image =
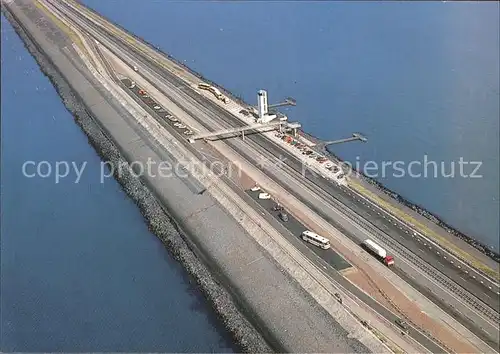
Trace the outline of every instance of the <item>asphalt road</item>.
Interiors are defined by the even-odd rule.
[[[279,216],[279,211],[274,210],[276,203],[274,200],[259,199],[259,194],[265,191],[255,191],[247,190],[246,192],[268,213],[270,214],[288,230],[290,234],[301,240],[300,236],[302,232],[307,230],[307,228],[288,212],[284,212],[288,215],[288,221],[283,221]],[[325,250],[308,243],[304,244],[311,249],[315,254],[339,272],[352,266],[341,256],[332,249]]]
[[[232,121],[233,125],[239,124],[235,120],[230,114],[211,102],[210,100],[205,99],[193,92],[187,92],[191,97],[198,101],[204,106],[215,112],[218,116],[222,115],[224,120]],[[331,195],[337,193],[347,200],[343,200],[343,204],[354,210],[356,212],[368,212],[370,215],[370,210],[363,210],[360,204],[359,204],[341,193],[347,193],[334,185],[330,185],[323,188],[330,193],[327,194]],[[368,215],[370,222],[373,222],[378,228],[386,228],[390,231],[394,231],[392,226],[379,216],[374,216]],[[162,75],[170,81],[178,85],[185,85],[180,81],[172,75],[163,70]],[[417,243],[410,238],[406,237],[405,233],[403,233],[398,237],[402,237],[405,242],[414,242],[407,247],[414,249],[413,244],[418,245]],[[275,144],[270,144],[267,139],[259,143],[267,148],[275,148]],[[313,175],[312,176],[307,179],[318,179],[320,183],[325,181]],[[287,152],[282,149],[276,152],[281,155],[287,154]],[[257,135],[251,139],[264,139],[260,136]],[[434,262],[434,264],[438,264],[436,260],[431,259],[430,262]],[[298,162],[293,158],[288,161],[293,163],[293,161]],[[188,87],[183,90],[191,91]],[[470,287],[467,283],[467,288],[471,288]],[[401,230],[397,232],[401,234]],[[425,254],[429,252],[421,252]],[[403,241],[397,240],[401,243]],[[416,248],[423,248],[420,246]]]
[[[258,194],[250,191],[243,191],[228,180],[229,179],[223,178],[225,182],[232,186],[234,191],[239,195],[251,206],[258,210],[260,209],[265,219],[294,245],[298,249],[304,254],[320,269],[335,282],[340,284],[344,288],[377,312],[396,327],[395,321],[400,318],[354,285],[337,272],[338,270],[345,269],[350,266],[343,258],[332,250],[323,250],[302,241],[298,236],[306,228],[290,215],[290,220],[286,224],[277,217],[277,213],[272,210],[274,202],[267,200],[262,200],[258,199]],[[172,114],[165,109],[158,110],[154,108],[158,103],[148,97],[145,98],[139,94],[139,87],[130,88],[130,80],[122,80],[123,87],[128,88],[135,100],[144,106],[161,125],[177,136],[184,147],[194,153],[198,152],[196,146],[186,141],[183,133],[186,129],[181,129],[173,125],[174,122],[169,119],[165,119],[166,114]],[[446,351],[443,348],[416,328],[409,326],[409,330],[408,335],[433,353],[441,353]]]
[[[469,318],[465,321],[460,321],[465,325],[472,330],[479,336],[490,343],[491,343],[491,339],[490,341],[487,337],[486,338],[483,331],[478,331],[477,328],[471,326],[469,322],[470,322],[470,318]],[[444,301],[444,302],[443,301],[439,299],[438,303],[444,303],[448,303],[449,299]],[[405,279],[411,282],[413,280],[412,279],[406,276]],[[449,311],[452,315],[456,315],[456,311]],[[310,205],[310,201],[305,200],[303,201]],[[227,142],[230,146],[233,143],[228,140]],[[327,219],[332,221],[332,218]],[[182,103],[181,106],[183,106]]]
[[[332,197],[352,210],[359,216],[367,220],[383,232],[394,238],[406,248],[412,250],[421,258],[439,268],[441,272],[463,287],[469,289],[488,305],[498,311],[499,305],[497,292],[499,289],[486,281],[481,282],[482,277],[471,268],[466,266],[457,269],[457,262],[449,263],[450,257],[444,259],[437,249],[431,249],[416,237],[412,237],[413,231],[400,224],[396,225],[386,218],[378,215],[376,211],[360,203],[353,198],[353,194],[347,189],[326,181],[322,178],[309,173],[306,177]],[[184,92],[204,106],[217,113],[224,121],[228,122],[233,126],[241,126],[245,124],[211,101],[199,95],[184,85],[183,81],[165,70],[161,69],[162,76],[179,87],[183,87]],[[288,163],[297,170],[301,169],[301,163],[287,151],[281,148],[260,135],[246,135],[257,143],[267,148],[271,148],[275,156],[285,156]]]

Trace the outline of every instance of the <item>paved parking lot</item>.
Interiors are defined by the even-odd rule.
[[[171,126],[179,133],[186,137],[186,140],[189,136],[195,134],[192,130],[172,114],[153,99],[145,92],[145,95],[139,92],[141,88],[136,85],[132,85],[132,81],[129,79],[123,79],[122,82],[125,85],[141,99],[145,104],[156,112],[160,116],[164,118],[164,122],[168,123]],[[155,109],[155,107],[159,107],[159,109]]]
[[[289,231],[291,235],[283,235],[286,237],[291,239],[291,241],[295,242],[299,241],[305,245],[318,256],[338,271],[351,267],[351,265],[342,257],[332,249],[324,250],[309,243],[303,241],[300,237],[303,231],[307,231],[307,228],[285,210],[284,212],[288,215],[288,221],[284,221],[277,215],[281,212],[274,209],[276,202],[272,200],[259,199],[259,193],[266,192],[262,190],[254,191],[249,189],[245,191],[252,199],[256,200],[258,204],[275,218]],[[328,238],[328,235],[321,235],[323,236]]]

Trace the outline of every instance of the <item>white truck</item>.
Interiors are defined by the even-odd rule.
[[[363,247],[382,261],[385,265],[389,266],[394,265],[394,259],[392,256],[388,255],[387,254],[386,250],[381,247],[373,241],[369,239],[366,239],[362,244]]]

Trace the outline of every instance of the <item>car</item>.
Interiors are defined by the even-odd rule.
[[[153,108],[156,110],[162,109],[161,108],[161,107],[157,105],[156,104]]]
[[[337,166],[333,166],[332,171],[335,173],[339,171],[339,167]]]
[[[177,127],[181,129],[187,128],[186,127],[186,125],[182,124],[179,124]]]
[[[188,135],[193,135],[193,132],[190,130],[188,129],[184,131],[183,134]]]
[[[253,187],[249,190],[253,191],[253,192],[261,190],[260,189],[260,187],[256,185],[256,186]]]
[[[280,212],[278,215],[279,218],[284,222],[288,222],[289,220],[288,214],[284,213],[285,212]]]
[[[401,328],[403,333],[408,333],[409,331],[409,326],[407,322],[399,318],[395,320],[395,323]]]
[[[276,211],[283,211],[284,209],[278,202],[275,206],[274,204],[273,210]]]
[[[259,199],[267,200],[271,199],[271,197],[269,193],[260,193],[259,195]]]
[[[324,166],[325,168],[330,169],[334,166],[333,165],[331,162],[327,162]]]
[[[313,153],[313,151],[309,150],[308,151],[307,150],[305,154],[308,155],[312,155]]]
[[[138,72],[136,71],[138,71],[138,67],[137,66],[133,66],[134,71]]]
[[[129,89],[131,89],[135,88],[136,85],[135,82],[131,82],[131,86],[130,84]]]
[[[180,127],[181,124],[182,126],[182,123],[178,122],[177,122],[173,124],[175,127]]]
[[[342,179],[344,176],[343,172],[342,174],[341,172],[337,177],[337,179]]]
[[[173,122],[178,122],[179,121],[176,117],[172,116],[171,117],[170,115],[169,120]]]
[[[342,303],[343,302],[341,297],[339,293],[335,293],[334,295],[337,300],[341,305]]]

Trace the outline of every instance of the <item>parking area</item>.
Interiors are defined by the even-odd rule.
[[[149,96],[147,92],[142,89],[129,79],[122,79],[122,83],[138,96],[145,104],[156,112],[160,116],[164,118],[164,121],[174,128],[178,133],[183,135],[188,138],[195,133],[193,130],[182,122],[170,112],[159,104],[153,99]]]
[[[290,135],[281,132],[277,132],[273,135],[291,148],[291,152],[302,160],[311,165],[315,165],[321,170],[323,170],[326,175],[334,181],[340,184],[345,184],[345,175],[340,166],[330,160],[325,156],[315,151],[305,144],[296,139]]]
[[[289,231],[291,235],[284,235],[289,237],[293,237],[293,241],[301,243],[308,248],[324,261],[338,271],[351,267],[349,263],[332,249],[325,250],[301,240],[300,235],[308,229],[285,210],[281,208],[277,208],[277,203],[272,199],[260,199],[259,194],[265,192],[261,190],[257,191],[253,191],[247,188],[246,193],[253,199],[273,217],[278,221]],[[176,130],[179,134],[183,135],[187,138],[195,133],[193,130],[182,122],[169,111],[163,107],[148,95],[148,93],[129,79],[122,79],[122,83],[139,98],[145,104],[157,113],[159,116],[164,118],[164,122],[168,124]],[[320,159],[324,164],[327,160]],[[316,156],[312,155],[318,161]]]
[[[324,250],[316,246],[302,240],[301,237],[302,232],[307,230],[307,228],[285,210],[273,199],[260,199],[259,195],[266,192],[261,189],[257,190],[252,190],[253,188],[246,190],[246,193],[285,227],[295,237],[294,241],[298,241],[302,243],[322,259],[339,272],[352,266],[342,257],[331,248],[326,250]],[[328,235],[321,235],[327,238],[328,238]]]

